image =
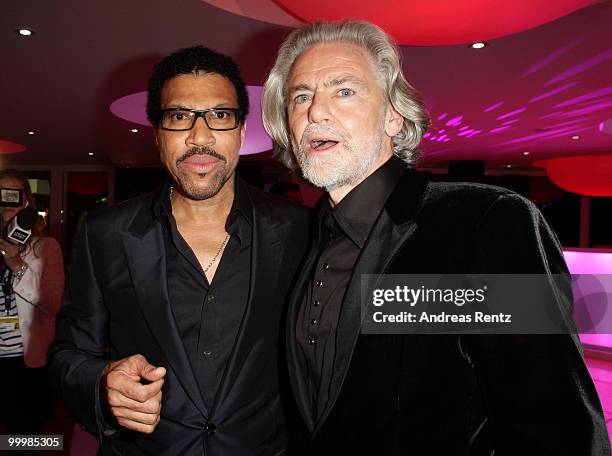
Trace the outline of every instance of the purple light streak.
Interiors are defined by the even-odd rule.
[[[520,108],[502,115],[498,116],[497,119],[500,120],[510,117],[523,112],[527,110],[527,108]]]
[[[548,127],[549,128],[554,129],[552,128],[557,128],[578,123],[585,122],[591,120],[588,118],[579,118],[581,119],[576,119],[568,121],[555,124]]]
[[[448,113],[444,112],[446,113],[444,113],[439,116],[438,115],[438,120],[442,120],[447,117]]]
[[[494,133],[492,134],[498,133],[507,129],[511,127],[509,126],[503,126],[501,127],[495,128],[489,131],[489,133]]]
[[[548,137],[556,137],[565,135],[576,132],[574,125],[557,130],[542,132],[510,140],[499,144],[499,146],[510,145],[524,142],[534,140],[538,140],[551,139]]]
[[[521,119],[511,119],[513,120],[509,120],[502,123],[502,125],[510,125],[519,121]]]
[[[564,91],[573,86],[576,85],[576,82],[573,82],[544,93],[529,100],[528,103],[533,103],[550,97]]]
[[[538,117],[541,119],[545,119],[553,117],[558,117],[564,113],[564,111],[557,111],[552,113],[551,113]]]
[[[470,134],[476,130],[470,129],[467,130],[465,130],[457,134],[458,137],[464,136],[468,136],[466,135]]]
[[[503,105],[503,101],[500,101],[490,106],[483,111],[486,113],[492,111],[496,109],[502,105]]]
[[[576,129],[576,126],[573,126],[571,130],[571,134],[579,133],[584,131],[591,130],[594,128],[591,126],[587,126],[580,128]],[[549,136],[542,139],[543,141],[553,139],[560,137],[565,137],[568,133],[564,131],[564,132],[557,133]]]
[[[559,82],[583,72],[591,68],[601,64],[612,58],[612,49],[609,49],[581,63],[570,68],[548,81],[546,84],[547,85],[553,84]]]
[[[446,126],[457,126],[462,123],[461,122],[463,118],[462,114],[461,116],[457,116],[449,120],[446,124]]]
[[[554,108],[558,108],[567,106],[584,101],[603,96],[610,94],[612,94],[612,86],[608,86],[608,87],[597,90],[571,99],[566,100],[554,106]]]
[[[612,100],[607,102],[599,103],[588,107],[572,111],[566,112],[558,116],[561,118],[573,117],[594,112],[600,111],[609,107],[612,107]]]
[[[557,60],[566,53],[573,48],[582,41],[582,39],[578,39],[558,49],[547,56],[539,62],[531,66],[521,77],[525,77],[534,73],[540,70],[551,63]]]

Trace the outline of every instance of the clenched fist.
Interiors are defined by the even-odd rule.
[[[107,400],[112,414],[120,425],[128,429],[148,434],[153,432],[160,419],[163,379],[166,373],[166,368],[151,365],[144,356],[137,354],[108,364],[103,372],[101,385],[106,389]]]

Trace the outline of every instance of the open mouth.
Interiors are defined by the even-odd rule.
[[[338,144],[339,141],[334,140],[330,139],[322,138],[320,139],[315,139],[310,141],[311,148],[314,150],[319,151],[323,151],[329,149],[337,144]]]

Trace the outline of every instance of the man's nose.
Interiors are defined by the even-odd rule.
[[[197,117],[192,128],[189,132],[187,139],[187,145],[191,147],[196,146],[210,146],[215,144],[216,140],[212,130],[208,127],[203,117]]]
[[[315,93],[310,104],[308,114],[308,119],[310,123],[318,123],[316,124],[327,123],[332,120],[330,101],[328,97],[323,94],[319,93]]]

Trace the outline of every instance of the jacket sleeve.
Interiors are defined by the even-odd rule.
[[[581,346],[576,334],[531,335],[490,335],[468,336],[463,338],[468,354],[476,372],[488,417],[488,438],[493,440],[496,456],[562,455],[610,456],[610,445],[600,401],[583,359]],[[475,235],[475,252],[472,269],[475,273],[502,274],[564,274],[569,278],[559,243],[538,210],[532,203],[517,195],[502,195],[492,204],[482,218]],[[571,311],[571,290],[557,289],[551,294],[564,302],[557,303],[560,309],[568,305]],[[555,281],[549,280],[551,287],[555,287]]]
[[[108,313],[103,300],[100,284],[95,275],[88,231],[88,222],[84,216],[79,232],[75,238],[68,284],[64,295],[62,309],[56,321],[56,336],[49,353],[49,369],[54,389],[71,414],[81,425],[84,429],[99,437],[112,436],[118,432],[108,425],[103,418],[100,397],[100,382],[101,374],[108,361],[107,357],[108,345]]]

